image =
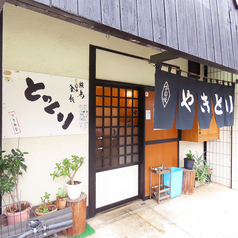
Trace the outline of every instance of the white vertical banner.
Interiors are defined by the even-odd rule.
[[[3,70],[3,138],[26,137],[47,136],[56,135],[84,134],[88,134],[88,80],[76,78],[72,78],[21,71],[11,70]]]

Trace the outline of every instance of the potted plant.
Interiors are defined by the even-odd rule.
[[[70,180],[66,183],[67,193],[69,198],[72,199],[76,199],[80,197],[81,193],[81,188],[82,182],[80,181],[74,181],[74,176],[75,178],[76,173],[80,167],[81,167],[84,162],[85,157],[80,157],[75,155],[71,155],[71,159],[69,159],[67,158],[62,161],[62,163],[56,163],[55,171],[49,175],[53,176],[53,181],[55,178],[62,177],[68,177],[69,179]]]
[[[60,210],[66,207],[66,197],[67,193],[65,188],[58,188],[58,192],[55,194],[57,195],[56,200],[56,204],[58,209]]]
[[[194,169],[193,168],[195,155],[193,154],[192,153],[190,149],[189,151],[186,155],[186,158],[184,158],[184,168],[190,170]]]
[[[18,149],[12,149],[10,153],[3,156],[2,153],[5,153],[5,151],[1,151],[0,162],[0,192],[1,196],[8,194],[12,200],[13,204],[7,207],[5,211],[5,215],[7,215],[8,220],[8,224],[11,224],[26,220],[29,218],[29,210],[31,209],[31,205],[26,202],[20,202],[19,189],[19,177],[22,176],[24,171],[27,172],[27,167],[24,162],[25,162],[24,156],[29,152],[22,152]]]
[[[51,204],[49,199],[51,194],[48,194],[46,191],[45,194],[43,197],[41,197],[42,204],[39,207],[35,209],[35,213],[39,216],[44,215],[44,214],[53,212],[57,211],[57,209],[56,205],[52,204]]]
[[[205,152],[202,155],[198,156],[197,152],[196,154],[194,166],[195,172],[195,187],[202,185],[207,182],[210,182],[209,176],[210,178],[212,174],[212,167],[209,165],[208,165],[207,161],[203,159],[204,154]]]

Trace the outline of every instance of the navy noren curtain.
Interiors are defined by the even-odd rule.
[[[196,81],[186,77],[180,76],[179,79],[179,89],[178,96],[177,113],[176,124],[176,128],[182,130],[192,129],[194,121],[195,112],[196,100]]]
[[[173,127],[175,115],[176,105],[177,101],[178,83],[178,74],[174,74],[170,73],[171,69],[170,67],[169,72],[161,71],[160,66],[157,66],[155,76],[155,92],[154,113],[154,129],[170,129]]]
[[[209,129],[210,127],[211,117],[212,113],[211,98],[211,84],[203,81],[197,81],[197,113],[199,125],[201,129]]]

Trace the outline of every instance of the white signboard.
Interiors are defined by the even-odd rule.
[[[88,133],[88,80],[41,74],[29,72],[10,70],[3,70],[3,138],[26,137],[31,137],[57,135],[84,134]]]
[[[146,110],[146,120],[151,120],[151,110]]]

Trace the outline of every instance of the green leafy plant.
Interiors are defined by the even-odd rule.
[[[67,194],[66,189],[64,188],[58,188],[58,192],[56,194],[58,197],[65,198]]]
[[[50,204],[50,200],[49,199],[51,194],[48,194],[46,191],[45,194],[42,198],[41,196],[41,199],[42,203],[36,210],[41,213],[48,213],[49,211],[49,207],[48,209],[47,205]]]
[[[55,171],[49,175],[53,176],[53,180],[56,178],[63,177],[67,177],[70,179],[68,183],[72,185],[74,184],[74,179],[75,175],[78,170],[82,165],[84,162],[85,157],[80,157],[75,155],[71,155],[71,159],[69,159],[67,158],[62,161],[62,163],[56,163]]]
[[[208,164],[206,160],[204,160],[204,156],[205,152],[201,155],[199,157],[197,151],[196,153],[194,166],[195,172],[195,179],[201,182],[201,185],[209,181],[208,175],[213,175],[211,171],[212,171],[212,167],[209,165]]]
[[[189,151],[186,155],[186,159],[189,160],[194,160],[195,156],[194,153],[193,155],[190,149]]]
[[[13,209],[17,210],[17,205],[16,205],[20,200],[18,188],[19,182],[19,177],[22,176],[24,171],[26,172],[28,167],[24,164],[25,160],[24,155],[28,154],[28,152],[22,152],[18,149],[12,149],[10,153],[3,156],[2,153],[5,153],[5,151],[1,151],[0,162],[0,193],[2,197],[5,194],[9,194],[14,204]],[[19,207],[18,210],[21,211],[21,207]],[[14,213],[14,210],[10,211]]]

